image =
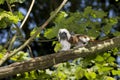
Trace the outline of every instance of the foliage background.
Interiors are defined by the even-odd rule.
[[[32,57],[34,57],[49,54],[59,50],[59,45],[56,39],[56,35],[58,31],[59,28],[66,28],[70,31],[72,32],[86,34],[92,36],[96,39],[102,39],[108,37],[118,36],[119,34],[120,29],[119,24],[120,6],[120,1],[114,0],[89,0],[91,1],[85,0],[69,0],[67,4],[64,6],[63,11],[61,11],[53,21],[48,25],[46,29],[44,29],[30,45],[32,52]],[[76,60],[71,63],[67,62],[69,63],[60,64],[58,68],[54,71],[48,70],[50,69],[43,71],[42,70],[35,72],[37,71],[32,71],[29,73],[18,74],[16,78],[10,78],[13,79],[20,79],[22,78],[31,80],[34,79],[43,79],[41,80],[52,79],[59,80],[59,79],[63,80],[70,79],[77,79],[75,80],[81,79],[85,79],[92,80],[90,79],[96,80],[101,78],[101,80],[114,80],[114,77],[118,77],[119,79],[118,75],[120,74],[120,71],[117,64],[116,58],[118,57],[117,54],[119,49],[114,49],[103,54],[96,56],[93,57],[95,58],[81,59],[81,58]],[[13,23],[19,26],[20,26],[21,21],[29,8],[30,2],[29,0],[24,1],[22,0],[15,1],[13,0],[8,0],[8,3],[10,3],[12,7],[13,11],[13,13],[9,12],[9,10],[5,1],[6,0],[1,0],[0,3],[0,40],[1,48],[6,44],[9,39],[13,37],[13,36],[17,30],[13,27]],[[39,26],[43,24],[50,15],[52,15],[51,11],[55,10],[62,1],[63,0],[36,0],[35,4],[29,17],[24,25],[22,30],[22,34],[25,40],[29,38]],[[9,64],[12,62],[18,61],[22,61],[28,59],[28,55],[30,58],[30,55],[24,52],[28,52],[30,53],[28,48],[26,47],[25,49],[10,59],[11,60],[6,63]],[[20,36],[15,42],[13,47],[12,50],[17,47],[21,45],[23,40],[22,40]],[[5,54],[3,54],[6,50],[7,49],[3,49],[0,53],[1,57]],[[46,41],[44,40],[49,40],[50,38],[50,41]],[[103,66],[100,65],[103,64]],[[81,64],[84,63],[86,64]]]

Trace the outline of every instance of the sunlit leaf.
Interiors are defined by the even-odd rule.
[[[81,79],[84,75],[85,72],[82,68],[78,67],[75,72],[75,76],[77,79]]]
[[[104,74],[105,71],[108,72],[114,68],[112,67],[107,67],[105,66],[104,68],[104,66],[100,68],[99,71],[99,72],[103,72]]]
[[[104,58],[102,56],[98,55],[95,60],[95,61],[99,62],[103,62],[104,60]]]
[[[112,74],[115,75],[119,75],[120,77],[120,70],[112,70]]]
[[[33,36],[37,30],[38,28],[39,27],[35,27],[30,33],[30,36]],[[40,37],[40,33],[38,34],[37,34],[36,38],[39,38]]]
[[[25,72],[25,78],[29,78],[29,73],[27,72]]]
[[[118,22],[117,16],[116,18],[110,18],[109,21],[112,25],[119,23]]]
[[[0,59],[2,59],[4,55],[0,53]]]
[[[28,53],[21,51],[18,52],[18,53],[10,58],[10,60],[17,61],[29,60],[31,58],[28,57]]]
[[[107,60],[107,62],[114,62],[115,60],[115,58],[113,57],[109,57]]]
[[[55,48],[54,46],[54,51],[57,52],[61,49],[61,44],[57,43],[59,44],[56,44]]]
[[[116,80],[116,79],[112,77],[107,76],[106,75],[105,80]]]
[[[44,36],[49,39],[56,37],[57,37],[58,32],[59,28],[58,27],[54,27],[56,28],[47,29],[45,32]]]
[[[14,12],[14,16],[15,14],[19,19],[20,20],[21,20],[25,17],[23,15],[19,10],[18,12]]]
[[[22,3],[26,0],[6,0],[11,4],[16,2],[21,3]]]
[[[0,13],[0,26],[1,24],[0,28],[6,28],[8,24],[9,25],[14,23],[15,24],[19,23],[17,22],[20,21],[20,18],[12,13],[12,12],[1,10]]]
[[[96,73],[94,72],[85,72],[85,75],[88,80],[93,79],[97,78],[96,77]]]
[[[67,77],[63,72],[59,71],[57,74],[60,80],[65,80]]]

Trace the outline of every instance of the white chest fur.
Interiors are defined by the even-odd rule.
[[[64,51],[69,50],[71,48],[71,44],[66,40],[61,40],[60,42],[62,46],[62,49],[60,50]]]

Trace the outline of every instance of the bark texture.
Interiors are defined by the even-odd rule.
[[[45,69],[54,65],[60,63],[67,61],[71,59],[79,58],[80,57],[84,57],[91,56],[98,53],[98,52],[100,53],[106,51],[107,51],[116,47],[119,47],[120,45],[120,37],[116,37],[114,38],[100,42],[96,43],[92,43],[84,47],[80,48],[78,48],[67,51],[55,53],[49,55],[37,57],[30,60],[29,61],[17,62],[7,66],[1,67],[0,68],[0,78],[2,78],[13,75],[20,73],[22,73],[33,70],[41,69]]]

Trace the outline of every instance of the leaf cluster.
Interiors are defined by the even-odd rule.
[[[14,3],[19,2],[17,3],[22,3],[26,0],[0,0],[0,4],[4,4],[5,2],[6,1],[11,4]]]
[[[107,13],[102,10],[97,10],[91,9],[93,8],[89,6],[85,8],[84,11],[85,12],[73,12],[75,13],[70,12],[68,13],[61,11],[53,21],[55,25],[56,26],[54,26],[51,28],[47,29],[45,33],[45,37],[49,39],[56,37],[57,37],[58,30],[61,28],[65,28],[69,30],[71,32],[73,32],[79,34],[85,34],[96,38],[96,37],[100,36],[101,32],[102,32],[106,35],[108,35],[110,32],[113,26],[118,23],[118,19],[120,18],[116,17],[110,17],[112,18],[107,17]]]
[[[114,34],[112,35],[116,36],[120,35],[120,32],[114,31],[116,32],[112,33],[111,30],[114,28],[112,27],[118,23],[118,21],[119,17],[107,17],[108,13],[103,11],[104,10],[97,10],[91,9],[93,8],[89,6],[84,9],[84,12],[77,12],[71,13],[73,12],[66,13],[68,12],[61,11],[53,21],[54,24],[55,25],[50,28],[46,29],[44,35],[46,38],[51,39],[57,37],[58,31],[61,28],[65,28],[69,30],[71,32],[69,33],[83,34],[87,35],[95,39],[102,39],[110,36],[109,35],[109,34]],[[60,47],[59,43],[56,43],[54,51],[57,52],[60,48]],[[103,35],[104,33],[104,37]]]
[[[16,24],[23,19],[23,16],[21,12],[17,11],[11,12],[12,11],[7,11],[1,8],[0,9],[0,29],[2,29],[12,25],[12,24]],[[0,5],[5,4],[5,1],[8,5],[8,8],[11,8],[14,3],[21,3],[25,1],[26,0],[0,0]],[[14,4],[14,6],[15,6],[15,5]]]
[[[1,24],[0,29],[3,28],[5,28],[11,25],[12,24],[17,24],[22,18],[23,20],[23,14],[22,16],[21,12],[17,12],[13,13],[9,11],[7,11],[0,9],[0,26]]]
[[[30,73],[26,72],[22,75],[20,73],[16,79],[19,80],[23,79],[22,80],[26,79],[29,80],[33,79],[40,80],[38,79],[47,80],[115,80],[114,76],[120,76],[120,68],[116,62],[115,57],[112,56],[118,56],[118,51],[120,51],[116,48],[112,50],[92,57],[85,58],[85,59],[83,58],[79,58],[75,60],[74,61],[70,60],[69,61],[65,63],[61,63],[54,66],[53,70],[48,69],[44,70],[32,71]]]

